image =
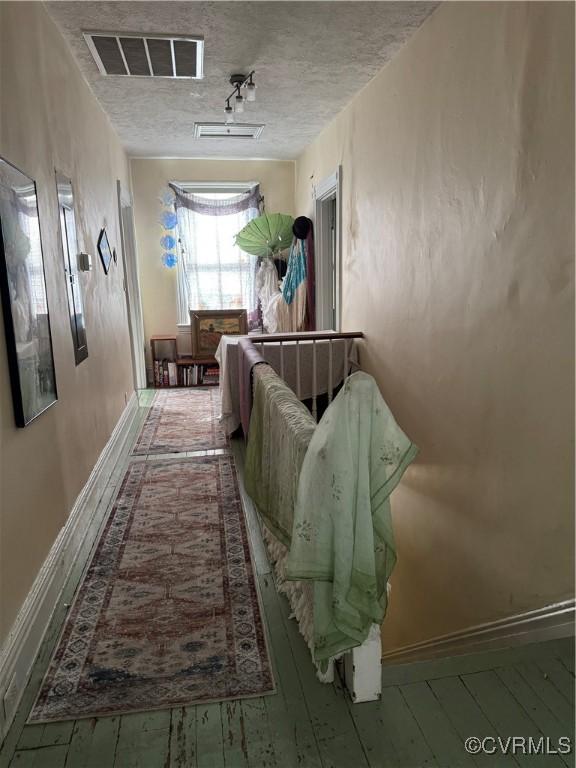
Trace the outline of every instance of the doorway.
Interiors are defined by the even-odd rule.
[[[316,235],[315,252],[316,301],[316,329],[341,331],[341,165],[337,170],[314,188],[315,210],[315,231]]]
[[[118,179],[117,188],[122,248],[122,257],[126,300],[131,347],[134,384],[136,390],[146,388],[147,382],[145,360],[145,342],[136,251],[132,201],[126,191],[122,189],[121,183]]]

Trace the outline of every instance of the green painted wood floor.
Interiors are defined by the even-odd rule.
[[[80,577],[88,552],[71,577],[39,655],[17,716],[0,752],[0,768],[250,768],[402,768],[480,766],[574,766],[574,755],[482,754],[469,756],[463,747],[466,737],[549,736],[551,746],[562,736],[574,737],[574,640],[559,640],[384,670],[384,687],[381,701],[352,706],[340,684],[322,685],[316,680],[306,648],[284,598],[277,594],[251,505],[244,499],[266,619],[278,691],[276,695],[218,704],[180,707],[169,710],[39,725],[25,724],[65,616],[64,603],[69,603]],[[127,451],[100,503],[110,508],[127,459]],[[233,449],[241,470],[242,448],[236,444]]]

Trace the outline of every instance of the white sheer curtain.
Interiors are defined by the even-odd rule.
[[[253,327],[257,311],[257,299],[255,287],[256,258],[241,251],[234,243],[234,236],[253,218],[259,215],[259,187],[241,195],[214,194],[198,195],[183,192],[175,187],[180,251],[178,263],[178,283],[179,323],[189,324],[189,309],[229,309],[244,308],[248,311],[249,324]]]

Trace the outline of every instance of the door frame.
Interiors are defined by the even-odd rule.
[[[121,182],[117,179],[117,190],[122,259],[124,275],[124,288],[126,300],[131,349],[134,385],[136,390],[143,389],[147,387],[147,380],[145,360],[145,340],[136,247],[132,199],[128,191],[123,188]]]
[[[314,186],[313,193],[315,216],[315,241],[316,329],[321,330],[341,331],[342,262],[341,251],[341,242],[342,168],[340,164],[335,171]],[[331,222],[330,209],[334,199],[336,216],[335,229],[336,243],[332,251]],[[332,264],[332,253],[334,253],[334,260]]]

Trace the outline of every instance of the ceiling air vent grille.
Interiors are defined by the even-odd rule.
[[[148,35],[106,32],[84,32],[84,38],[100,71],[104,75],[143,77],[184,78],[201,79],[203,75],[203,59],[204,43],[202,37],[188,37],[161,35]]]
[[[227,139],[231,138],[238,139],[258,139],[264,128],[264,124],[253,124],[225,123],[208,122],[204,123],[194,123],[194,138],[214,138]]]

